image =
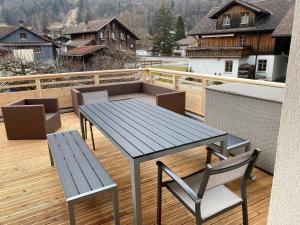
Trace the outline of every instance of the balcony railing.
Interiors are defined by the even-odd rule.
[[[247,46],[242,47],[236,46],[238,47],[198,47],[188,48],[186,52],[187,57],[193,58],[194,57],[199,58],[203,57],[207,58],[211,58],[216,57],[221,58],[236,57],[241,58],[246,57],[254,53],[253,49],[252,48]]]
[[[71,88],[82,85],[96,85],[122,83],[129,83],[139,81],[154,83],[160,85],[170,87],[179,90],[186,91],[186,110],[201,115],[205,115],[205,87],[211,85],[234,82],[261,85],[273,87],[284,88],[286,84],[265,81],[225,77],[195,73],[149,68],[142,68],[140,69],[108,70],[104,71],[80,72],[53,74],[32,75],[22,76],[0,77],[0,107],[4,105],[23,98],[56,97],[59,99],[60,109],[72,108],[71,92]],[[0,111],[0,116],[3,114]]]

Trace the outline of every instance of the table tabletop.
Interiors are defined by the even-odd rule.
[[[116,101],[105,103],[101,103],[86,105],[80,107],[80,112],[99,129],[103,133],[112,140],[120,148],[133,158],[137,158],[149,155],[177,147],[184,146],[227,135],[227,133],[207,125],[201,122],[197,121],[143,101],[135,99]]]

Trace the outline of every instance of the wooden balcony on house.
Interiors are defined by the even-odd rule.
[[[247,46],[243,47],[238,46],[236,47],[212,47],[208,46],[210,47],[196,47],[188,48],[186,52],[187,57],[192,58],[232,58],[230,57],[239,58],[243,58],[248,56],[252,54],[254,54],[254,52],[252,48]]]

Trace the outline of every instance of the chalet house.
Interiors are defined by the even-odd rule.
[[[96,45],[105,47],[110,48],[116,50],[120,50],[130,52],[135,54],[136,48],[136,41],[140,39],[128,28],[116,18],[111,18],[107,19],[104,19],[89,21],[77,25],[72,27],[66,28],[63,35],[70,35],[71,39],[70,41],[66,43],[68,49],[87,46]]]
[[[56,50],[57,46],[53,43],[45,38],[23,26],[19,26],[15,27],[11,26],[9,27],[0,27],[0,47],[3,49],[11,50],[14,57],[19,58],[25,59],[29,61],[34,61],[43,60],[51,62],[55,61],[56,55]]]
[[[272,35],[285,16],[290,16],[287,13],[293,5],[294,1],[290,0],[285,1],[279,0],[269,0],[251,1],[233,0],[225,5],[214,8],[189,32],[189,35],[195,37],[198,41],[198,46],[187,50],[187,55],[190,65],[192,71],[203,73],[234,77],[251,78],[270,80],[275,81],[284,78],[286,74],[288,59],[284,51],[289,48],[289,39],[276,38]]]

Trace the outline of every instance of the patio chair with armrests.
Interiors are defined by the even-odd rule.
[[[211,149],[209,151],[223,160],[212,164],[208,164],[206,168],[184,178],[180,178],[169,168],[160,161],[157,162],[158,168],[158,188],[157,211],[157,224],[161,225],[162,187],[166,187],[196,218],[196,224],[199,225],[229,210],[242,205],[243,217],[243,224],[248,225],[248,219],[247,200],[246,187],[247,179],[251,173],[251,172],[256,160],[260,153],[259,149],[240,154],[232,158],[228,158]],[[238,196],[224,185],[230,182],[239,179],[242,178],[241,183],[241,196]],[[172,180],[162,182],[162,172],[165,172]]]

